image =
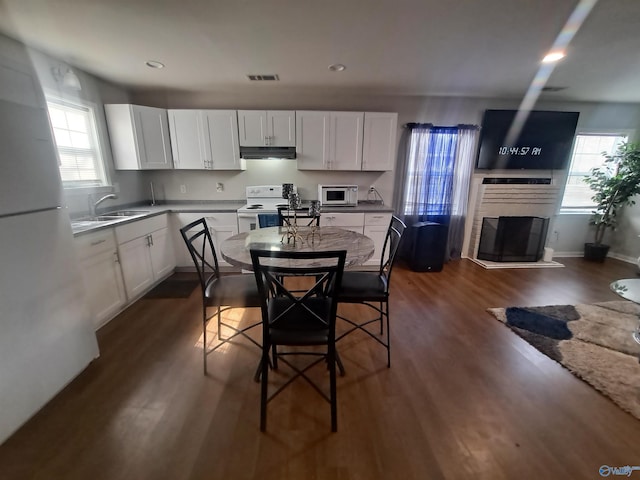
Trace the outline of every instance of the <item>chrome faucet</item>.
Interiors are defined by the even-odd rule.
[[[91,194],[89,197],[90,216],[96,216],[96,210],[99,204],[103,202],[108,199],[114,199],[118,198],[116,194],[111,193],[104,196],[99,199],[95,202],[93,202],[93,197]]]

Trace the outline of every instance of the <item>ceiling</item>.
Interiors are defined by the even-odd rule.
[[[308,0],[0,0],[0,31],[90,73],[132,90],[163,89],[194,92],[305,89],[399,95],[454,95],[480,97],[520,98],[527,92],[540,67],[540,60],[551,48],[579,1],[575,0],[326,0],[312,2]],[[554,93],[543,93],[544,98],[587,101],[640,102],[640,0],[582,0],[597,3],[566,48],[567,57],[558,63],[545,85],[566,88]],[[249,82],[246,74],[279,74],[279,82]],[[167,65],[162,69],[150,69],[144,63],[154,59]],[[348,68],[342,72],[328,71],[329,64],[342,63]]]

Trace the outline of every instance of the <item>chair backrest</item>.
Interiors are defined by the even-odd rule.
[[[286,207],[278,207],[278,214],[280,221],[280,225],[286,225],[291,224],[294,214],[294,212],[297,219],[303,219],[299,226],[310,226],[314,224],[319,227],[320,223],[320,215],[309,215],[308,209],[301,209],[291,210]]]
[[[281,226],[283,225],[282,221],[282,217],[278,214],[258,214],[258,223],[260,228],[263,228],[277,226]]]
[[[215,279],[219,278],[219,266],[216,252],[213,243],[210,231],[205,219],[201,218],[187,225],[180,229],[181,235],[188,249],[197,271],[201,284],[203,295],[207,286]]]
[[[331,343],[335,338],[335,326],[337,303],[336,292],[340,289],[346,256],[346,251],[307,252],[275,251],[251,249],[253,268],[262,302],[263,334],[267,335],[269,329],[296,332],[303,338],[306,332],[326,330]],[[296,282],[296,290],[291,290],[285,286],[285,277],[291,281],[293,276],[303,277],[302,282]],[[299,283],[305,283],[305,289],[299,289]],[[301,322],[295,322],[296,318],[300,318]]]
[[[392,270],[401,240],[406,227],[405,223],[401,219],[394,215],[393,215],[390,222],[383,247],[379,273],[387,279],[387,288],[388,288]]]

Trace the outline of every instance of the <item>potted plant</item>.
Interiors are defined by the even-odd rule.
[[[604,153],[605,159],[603,166],[593,169],[584,180],[590,187],[594,193],[592,199],[595,203],[596,207],[590,220],[590,224],[595,226],[595,237],[593,243],[585,243],[585,251],[584,258],[590,260],[603,261],[609,251],[609,246],[602,243],[605,233],[608,228],[615,230],[618,211],[625,205],[631,205],[635,204],[633,197],[640,192],[640,144],[628,143],[623,143],[613,155]]]

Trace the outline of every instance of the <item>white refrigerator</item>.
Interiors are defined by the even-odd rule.
[[[73,241],[68,214],[61,207],[61,185],[57,163],[57,157],[41,92],[35,91],[35,97],[14,94],[24,91],[24,84],[17,82],[29,73],[4,61],[0,50],[0,444],[5,440],[98,356],[98,347],[73,247]]]

